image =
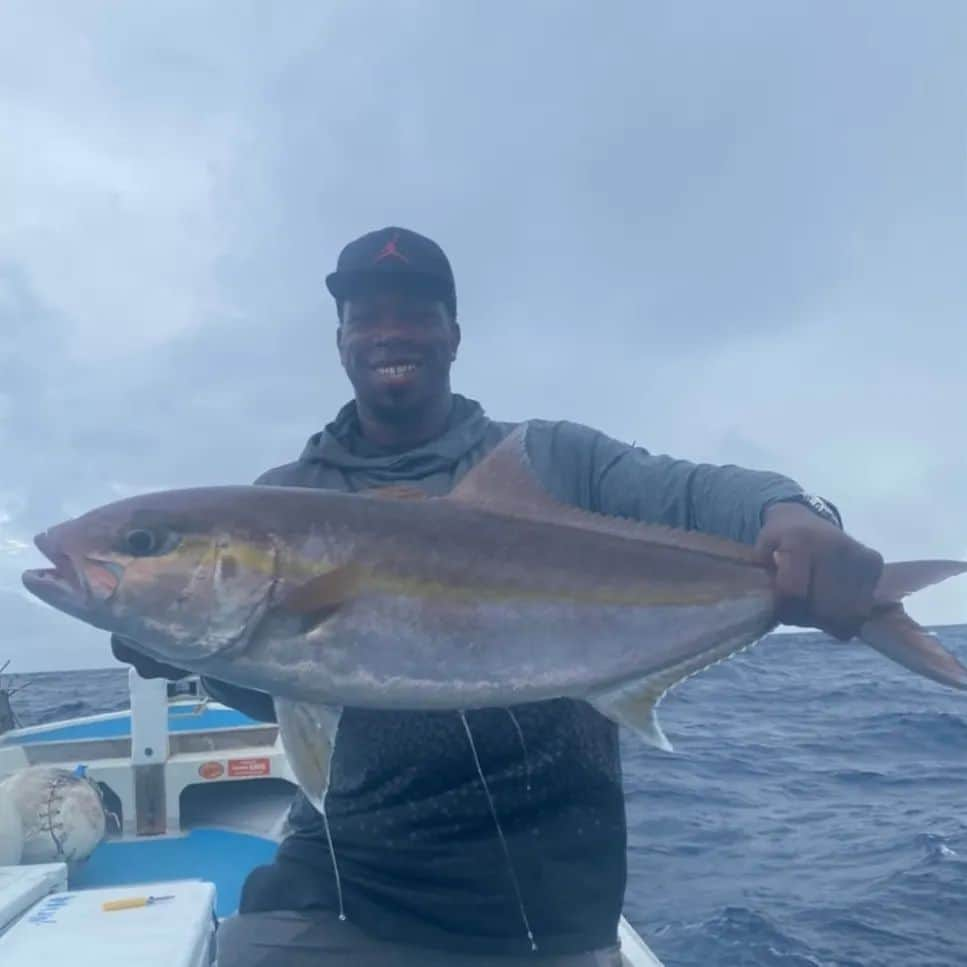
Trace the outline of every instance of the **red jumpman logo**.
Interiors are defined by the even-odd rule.
[[[378,263],[387,258],[396,258],[408,264],[410,260],[398,250],[397,245],[399,238],[398,232],[383,248],[374,259],[374,264]]]

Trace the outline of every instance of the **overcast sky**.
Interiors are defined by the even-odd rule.
[[[454,388],[479,399],[494,418],[573,418],[660,453],[779,470],[838,503],[852,533],[892,558],[967,555],[967,201],[967,5],[960,2],[524,2],[50,3],[27,1],[0,6],[0,653],[19,671],[111,664],[106,638],[21,593],[19,571],[40,561],[29,542],[35,531],[118,496],[162,487],[250,481],[267,467],[290,460],[350,395],[334,351],[334,308],[322,282],[344,243],[369,229],[400,223],[438,239],[455,265],[464,337]],[[967,580],[918,595],[910,610],[927,624],[967,621]]]

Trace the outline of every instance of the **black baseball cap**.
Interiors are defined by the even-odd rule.
[[[337,301],[390,284],[441,297],[455,316],[456,310],[455,281],[450,263],[441,247],[430,239],[413,231],[398,227],[387,227],[367,234],[345,245],[338,258],[336,271],[326,277],[327,288]]]

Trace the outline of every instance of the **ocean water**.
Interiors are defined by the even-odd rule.
[[[859,644],[842,645],[818,634],[774,635],[755,648],[690,680],[666,698],[660,716],[676,753],[661,754],[623,735],[629,834],[627,916],[669,967],[773,967],[960,967],[967,964],[967,696],[921,679]],[[13,699],[23,725],[121,708],[128,704],[124,669],[31,675],[32,684]],[[941,640],[967,663],[967,626],[936,629]]]

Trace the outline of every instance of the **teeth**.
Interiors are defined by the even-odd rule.
[[[376,368],[381,375],[387,375],[396,376],[401,375],[415,371],[417,367],[416,364],[404,364],[400,365],[382,366]]]

